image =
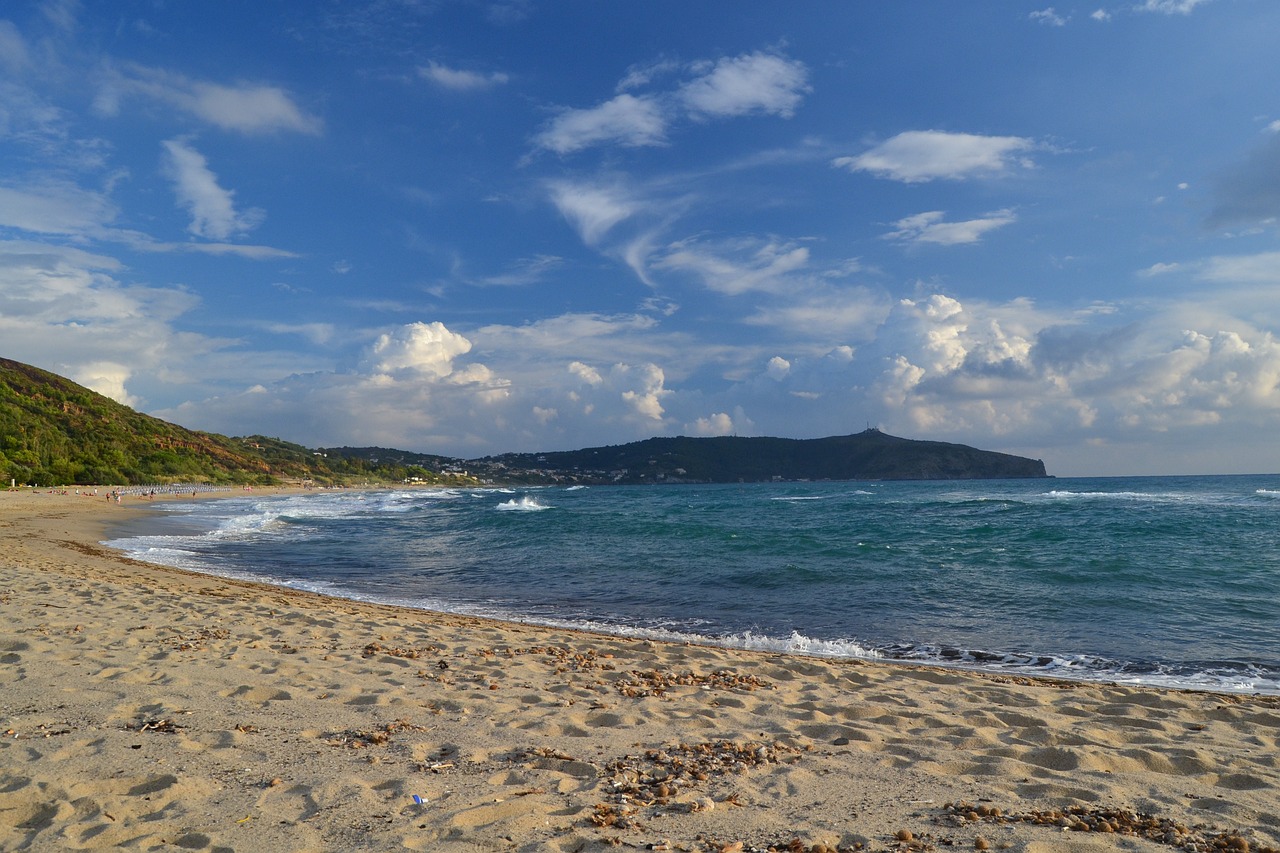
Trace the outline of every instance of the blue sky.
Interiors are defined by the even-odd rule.
[[[372,444],[461,456],[616,444],[657,435],[827,436],[877,427],[904,437],[953,441],[1041,458],[1055,475],[1280,472],[1280,61],[1280,4],[1269,0],[1101,0],[1085,5],[1003,2],[806,3],[375,0],[78,3],[6,2],[0,16],[0,354],[55,371],[146,412],[196,429],[273,435],[312,446]]]

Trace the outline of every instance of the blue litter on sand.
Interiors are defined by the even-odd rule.
[[[425,800],[417,794],[413,794],[412,798],[415,804],[420,805],[424,804]]]

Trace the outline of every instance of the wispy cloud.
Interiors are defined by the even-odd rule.
[[[61,180],[49,180],[43,182],[11,187],[0,186],[0,225],[38,234],[84,235],[99,230],[117,216],[116,206],[105,196]]]
[[[831,165],[853,171],[866,171],[876,176],[911,183],[919,183],[940,179],[959,180],[977,176],[991,176],[1003,174],[1014,166],[1031,167],[1030,161],[1017,155],[1036,147],[1029,138],[1010,136],[990,136],[929,130],[903,132],[859,155],[836,158]]]
[[[552,182],[549,187],[552,202],[560,212],[578,231],[584,243],[594,246],[616,225],[633,215],[637,209],[637,204],[626,192],[616,187],[566,182]]]
[[[947,246],[978,243],[986,233],[1013,223],[1018,218],[1010,209],[995,211],[977,219],[945,222],[945,211],[929,211],[904,218],[894,223],[896,230],[881,235],[885,239],[914,244],[931,244]]]
[[[509,81],[509,76],[501,72],[482,73],[474,71],[450,68],[434,61],[418,69],[419,76],[441,88],[457,92],[481,91],[505,84]]]
[[[534,140],[538,146],[563,155],[602,143],[615,143],[629,147],[664,145],[667,121],[661,106],[655,99],[623,93],[596,107],[587,109],[571,109],[561,112]]]
[[[534,139],[535,146],[564,155],[597,145],[610,143],[630,147],[666,145],[669,128],[681,119],[701,121],[759,114],[790,118],[810,90],[807,67],[802,63],[773,53],[757,52],[686,65],[692,76],[674,90],[640,94],[627,92],[648,85],[656,78],[680,67],[666,60],[631,69],[617,88],[622,93],[596,107],[562,110]]]
[[[250,231],[262,221],[264,214],[259,210],[237,211],[234,204],[234,192],[221,187],[215,174],[209,169],[205,157],[183,141],[174,139],[162,143],[166,155],[164,165],[165,171],[173,182],[175,193],[180,204],[189,211],[192,220],[187,229],[194,235],[215,240],[224,240],[233,235]]]
[[[1029,14],[1029,19],[1038,23],[1058,27],[1064,27],[1069,20],[1056,12],[1055,7],[1049,7],[1043,10],[1034,11]]]
[[[1169,14],[1188,14],[1197,6],[1210,1],[1211,0],[1146,0],[1135,8],[1139,11]]]
[[[564,261],[561,257],[549,255],[537,255],[530,258],[522,258],[511,264],[506,272],[481,279],[478,284],[493,286],[526,286],[541,282],[553,271],[563,266]]]
[[[708,289],[729,295],[740,295],[753,291],[778,292],[790,289],[789,276],[806,267],[809,261],[809,251],[806,247],[773,240],[763,242],[752,240],[729,241],[712,245],[692,238],[675,244],[654,264],[655,268],[676,271],[691,275]]]
[[[94,104],[100,113],[112,116],[118,113],[125,98],[139,96],[182,110],[221,129],[250,134],[289,131],[316,135],[324,129],[322,121],[299,107],[285,90],[275,86],[244,83],[231,85],[195,80],[176,73],[131,64],[123,70],[110,73],[101,82]]]

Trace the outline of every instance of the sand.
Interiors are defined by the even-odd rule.
[[[0,492],[0,850],[107,849],[245,851],[411,850],[477,851],[990,849],[1064,851],[1280,848],[1280,699],[994,677],[950,670],[807,658],[632,640],[369,605],[197,575],[130,561],[98,545],[106,523],[136,510],[90,497]]]

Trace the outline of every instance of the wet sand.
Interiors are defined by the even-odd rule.
[[[826,660],[635,640],[371,605],[177,571],[132,561],[98,545],[106,524],[142,510],[96,498],[26,492],[0,496],[0,850],[157,849],[227,851],[434,850],[600,851],[617,849],[694,851],[979,849],[1033,851],[1280,850],[1280,699],[1030,680],[878,663]]]

